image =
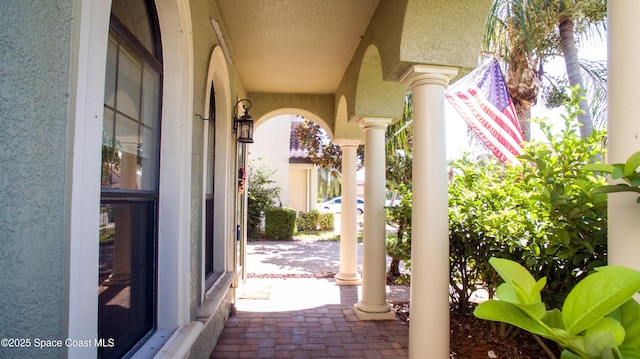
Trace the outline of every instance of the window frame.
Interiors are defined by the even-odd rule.
[[[118,356],[131,356],[147,344],[159,331],[159,312],[158,308],[159,290],[158,286],[159,278],[159,257],[158,253],[160,241],[159,237],[161,196],[160,190],[162,138],[163,116],[163,104],[164,74],[162,60],[161,41],[156,8],[153,1],[143,0],[145,4],[151,25],[152,37],[156,54],[152,54],[122,23],[112,12],[109,16],[109,27],[106,35],[111,38],[111,32],[120,37],[118,41],[122,40],[127,48],[140,58],[143,64],[140,76],[144,76],[144,66],[148,66],[159,75],[159,81],[157,85],[158,96],[157,121],[155,151],[156,151],[154,169],[156,173],[155,178],[154,190],[136,189],[103,188],[100,183],[100,204],[116,202],[135,202],[140,201],[153,202],[153,210],[152,215],[154,228],[151,229],[150,245],[149,249],[152,253],[151,268],[147,268],[151,276],[151,283],[152,293],[148,293],[151,304],[151,328],[131,346],[123,350],[114,352]],[[140,141],[141,127],[145,126],[143,116],[139,113],[140,118],[136,120],[138,128],[138,141]],[[127,114],[122,113],[118,109],[108,105],[103,100],[103,107],[123,116],[130,118]],[[143,108],[144,88],[141,82],[140,113]],[[96,317],[96,325],[100,325],[99,317]]]

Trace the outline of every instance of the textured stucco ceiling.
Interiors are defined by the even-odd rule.
[[[232,58],[238,69],[248,92],[282,93],[304,93],[327,94],[334,93],[346,69],[377,5],[378,0],[218,0],[218,4]]]

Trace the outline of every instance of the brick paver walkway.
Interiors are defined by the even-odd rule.
[[[348,286],[337,286],[333,279],[248,279],[244,293],[238,301],[236,314],[229,318],[211,358],[407,358],[408,327],[398,320],[390,321],[359,321],[354,313],[353,306],[358,300],[358,287]]]
[[[408,327],[398,320],[390,321],[358,321],[352,306],[359,301],[360,286],[337,286],[333,278],[282,278],[282,274],[291,273],[305,275],[338,272],[339,242],[255,242],[248,245],[248,267],[251,273],[258,275],[279,274],[278,278],[251,278],[239,289],[235,315],[230,317],[210,358],[408,358]],[[394,286],[389,288],[387,297],[390,302],[406,302],[410,299],[408,287]]]

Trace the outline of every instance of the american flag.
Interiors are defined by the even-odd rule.
[[[446,96],[456,110],[483,142],[502,162],[515,164],[520,162],[515,157],[522,154],[523,135],[519,124],[514,105],[510,97],[500,69],[496,59],[491,59],[489,65],[482,66],[466,76],[471,79],[462,85],[455,86]]]

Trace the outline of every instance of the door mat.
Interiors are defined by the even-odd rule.
[[[271,294],[272,286],[268,284],[246,284],[240,288],[238,295],[238,299],[247,299],[264,300],[268,300]]]

